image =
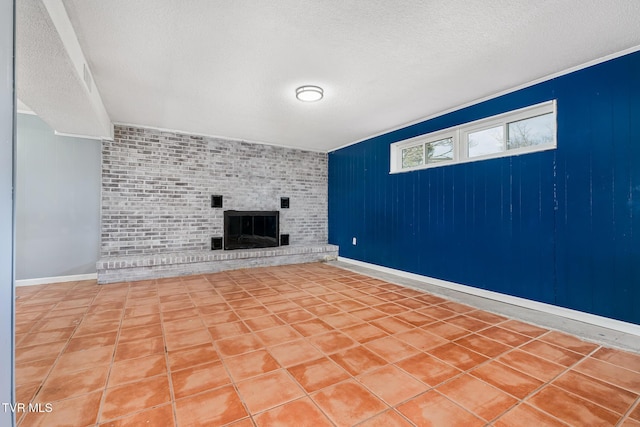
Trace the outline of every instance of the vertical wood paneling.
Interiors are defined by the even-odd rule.
[[[518,91],[333,152],[329,154],[329,241],[340,246],[341,256],[593,313],[640,324],[640,228],[640,53],[635,53]],[[558,111],[558,150],[442,167],[394,175],[389,174],[389,144],[400,140],[556,98]],[[350,244],[353,236],[359,238],[357,247]]]

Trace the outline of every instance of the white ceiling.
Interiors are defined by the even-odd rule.
[[[323,151],[327,151],[450,109],[622,51],[640,49],[640,0],[442,0],[366,1],[332,0],[240,0],[232,1],[210,0],[62,0],[111,121]],[[326,95],[321,102],[304,104],[295,99],[294,88],[306,84],[321,85]],[[21,44],[18,37],[18,57],[47,50],[45,39]],[[61,89],[41,96],[59,98],[48,105],[75,105]],[[29,86],[34,77],[24,77],[18,69],[18,86]],[[28,99],[22,99],[37,113],[46,118]]]

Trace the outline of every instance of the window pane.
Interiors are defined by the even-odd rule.
[[[423,164],[423,156],[424,146],[422,145],[402,149],[402,168],[408,168],[418,166]]]
[[[513,149],[552,143],[554,138],[555,130],[554,114],[550,113],[539,116],[514,122],[508,123],[508,134],[507,149]]]
[[[500,152],[504,151],[504,135],[503,126],[498,126],[493,128],[487,129],[481,131],[469,133],[468,136],[468,157],[474,157],[481,156]]]
[[[440,140],[429,143],[426,144],[427,163],[436,163],[444,161],[448,161],[453,159],[453,138],[446,138]]]

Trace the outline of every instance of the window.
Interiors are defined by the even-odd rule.
[[[502,114],[440,131],[398,142],[391,145],[391,173],[403,172],[450,164],[461,163],[547,150],[556,148],[556,109],[555,100]]]

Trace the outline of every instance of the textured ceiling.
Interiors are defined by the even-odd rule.
[[[640,48],[640,0],[576,0],[528,1],[490,0],[406,1],[290,0],[255,1],[173,0],[62,0],[112,121],[324,151],[326,151],[536,80],[624,50]],[[321,85],[326,95],[321,102],[305,104],[295,99],[294,89],[303,84]]]
[[[75,134],[92,137],[100,137],[111,136],[111,127],[108,116],[96,92],[91,91],[76,70],[73,52],[69,52],[70,46],[66,41],[64,35],[59,34],[63,27],[58,27],[42,0],[21,0],[16,2],[16,86],[20,109],[27,105],[53,127],[57,132]],[[73,35],[73,29],[69,23],[72,39],[77,46],[77,41]]]

